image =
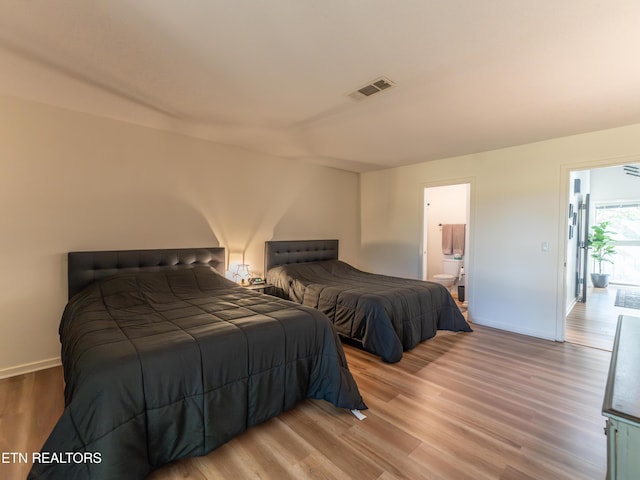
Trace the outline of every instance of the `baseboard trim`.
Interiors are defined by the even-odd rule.
[[[487,321],[486,319],[474,317],[474,323],[480,325],[498,329],[510,332],[552,341],[558,341],[548,332],[539,330],[535,330],[527,328],[521,328],[517,325],[515,329],[513,324],[501,323],[503,322]]]
[[[2,379],[25,374],[61,365],[61,361],[60,357],[53,358],[29,363],[7,368],[0,369],[0,379]]]

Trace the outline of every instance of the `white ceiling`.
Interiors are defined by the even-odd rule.
[[[355,171],[362,171],[408,164],[640,122],[640,0],[336,0],[235,0],[66,0],[44,1],[4,0],[0,4],[0,92],[68,108],[204,138],[249,149]],[[398,86],[359,102],[348,94],[380,76],[386,76]]]

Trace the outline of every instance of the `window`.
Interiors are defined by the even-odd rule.
[[[640,200],[633,202],[615,202],[595,204],[595,224],[605,221],[609,221],[609,229],[615,233],[614,237],[617,254],[613,257],[614,264],[603,264],[604,272],[611,275],[610,281],[614,283],[640,285]]]

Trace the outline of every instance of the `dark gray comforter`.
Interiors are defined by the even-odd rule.
[[[378,355],[387,362],[396,362],[401,359],[403,352],[416,346],[419,342],[435,336],[437,330],[472,331],[468,325],[448,290],[438,283],[392,277],[364,272],[338,260],[282,265],[269,270],[266,275],[267,282],[273,285],[278,295],[319,310],[330,318],[339,334],[361,343],[364,349]]]
[[[190,269],[116,275],[92,285],[73,298],[66,307],[60,327],[65,378],[65,411],[42,449],[48,461],[55,457],[55,463],[35,463],[28,478],[65,479],[141,479],[153,469],[178,458],[203,455],[250,427],[277,415],[307,397],[327,400],[336,406],[351,409],[366,408],[348,368],[340,342],[328,319],[316,310],[246,290],[206,267]]]

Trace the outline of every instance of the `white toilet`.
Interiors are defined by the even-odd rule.
[[[458,277],[463,261],[462,259],[456,259],[444,258],[443,261],[443,273],[434,275],[433,277],[433,281],[437,282],[449,289],[454,285],[455,281]]]

